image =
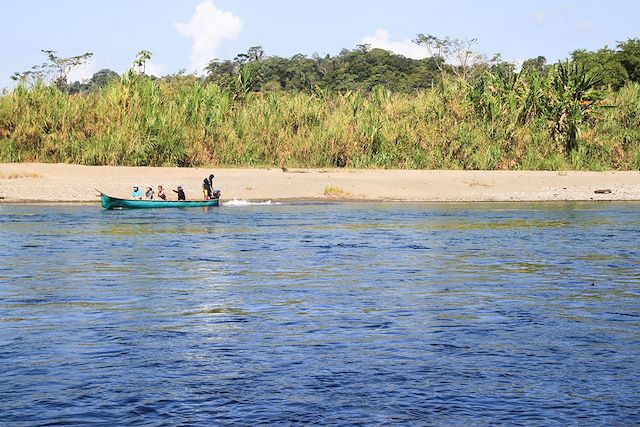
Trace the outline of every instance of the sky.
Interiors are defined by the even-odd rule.
[[[476,39],[475,50],[490,57],[499,52],[503,59],[518,63],[543,54],[550,63],[565,58],[575,49],[595,50],[607,46],[614,48],[619,41],[640,37],[637,19],[640,14],[640,2],[628,0],[311,0],[114,0],[101,2],[84,0],[3,0],[0,53],[0,88],[12,87],[11,74],[28,70],[46,59],[41,50],[55,50],[61,58],[93,52],[91,61],[72,73],[71,80],[84,80],[100,69],[108,68],[121,73],[130,67],[138,51],[147,50],[153,52],[146,68],[148,74],[160,75],[173,74],[183,69],[190,73],[203,74],[203,68],[212,59],[232,59],[252,46],[262,46],[266,54],[287,57],[297,54],[338,54],[342,48],[352,49],[361,44],[369,44],[414,58],[427,57],[427,51],[411,42],[420,33],[444,37]]]

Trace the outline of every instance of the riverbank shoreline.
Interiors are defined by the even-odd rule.
[[[202,199],[201,181],[211,173],[215,174],[215,187],[222,189],[222,202],[231,200],[297,202],[367,201],[412,202],[510,202],[575,201],[640,201],[640,171],[581,172],[577,171],[474,171],[450,170],[294,169],[265,168],[259,169],[93,166],[34,163],[0,163],[0,203],[90,203],[99,201],[98,190],[113,196],[127,198],[134,184],[142,188],[152,186],[155,190],[159,184],[163,185],[170,199],[175,195],[171,190],[180,185],[184,188],[188,199]]]

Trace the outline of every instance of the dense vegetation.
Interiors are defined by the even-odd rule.
[[[453,67],[444,54],[417,61],[364,45],[332,57],[265,57],[261,48],[255,47],[231,61],[211,61],[203,78],[182,73],[157,79],[132,70],[121,76],[109,70],[98,71],[89,82],[66,84],[65,70],[56,64],[71,64],[47,50],[52,68],[58,72],[48,85],[40,74],[28,81],[33,72],[22,74],[22,83],[0,97],[0,161],[64,162],[97,165],[179,165],[271,166],[505,169],[640,169],[640,40],[628,40],[614,49],[574,52],[570,60],[548,65],[542,56],[525,62],[520,71],[496,58],[490,62],[477,57]],[[141,72],[151,53],[143,51],[134,64]],[[425,44],[450,42],[420,35],[416,42]]]

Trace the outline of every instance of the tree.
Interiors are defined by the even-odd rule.
[[[594,52],[583,50],[577,50],[572,53],[572,60],[584,67],[588,71],[598,74],[603,85],[613,87],[615,90],[621,88],[629,79],[629,75],[621,61],[621,57],[620,53],[606,47]]]
[[[556,138],[564,143],[567,152],[576,149],[578,133],[582,124],[593,119],[593,112],[599,102],[603,97],[603,93],[597,90],[601,83],[597,75],[593,72],[589,72],[584,65],[567,61],[559,62],[555,68],[550,86],[549,101],[549,106],[551,114],[554,119],[554,131]]]
[[[630,39],[626,41],[618,43],[619,54],[621,63],[627,72],[629,79],[636,82],[640,82],[640,39]]]
[[[146,62],[151,59],[152,55],[151,51],[146,50],[142,50],[137,53],[136,58],[133,63],[133,67],[137,68],[139,73],[144,74],[145,74],[146,70]]]
[[[246,53],[240,53],[233,59],[241,65],[250,62],[261,61],[264,57],[264,51],[262,46],[253,46],[248,49]]]
[[[209,64],[204,69],[206,73],[205,83],[214,83],[231,90],[236,84],[236,78],[241,66],[237,61],[231,60],[227,60],[221,61],[216,58],[209,62]]]
[[[533,72],[544,73],[546,66],[546,61],[547,63],[546,57],[542,56],[538,56],[535,58],[531,58],[524,61],[522,67],[522,71],[527,72]]]
[[[75,68],[86,63],[93,53],[89,52],[76,56],[65,58],[57,56],[56,51],[50,50],[41,50],[47,57],[48,61],[40,65],[33,66],[31,70],[25,72],[13,74],[11,79],[23,81],[33,77],[36,80],[47,80],[52,79],[57,87],[62,90],[66,88],[69,73]]]
[[[449,70],[462,79],[466,82],[471,75],[471,71],[481,64],[486,62],[484,57],[471,48],[477,43],[477,39],[454,39],[447,37],[443,39],[430,35],[418,34],[416,38],[412,42],[426,48],[429,56],[443,59],[437,63],[442,74]]]
[[[262,47],[263,46],[253,46],[248,49],[247,54],[248,57],[250,62],[259,61],[263,59],[265,53]]]
[[[108,69],[102,69],[94,73],[88,83],[91,85],[96,86],[101,88],[106,86],[112,81],[120,77],[118,73],[112,70]]]

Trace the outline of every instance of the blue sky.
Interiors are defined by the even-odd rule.
[[[201,67],[213,58],[230,59],[251,46],[262,45],[268,55],[290,56],[297,53],[337,54],[342,48],[352,49],[358,44],[366,43],[415,57],[427,55],[409,41],[419,33],[460,38],[477,38],[476,50],[490,57],[499,51],[505,59],[518,61],[544,54],[550,62],[567,57],[571,51],[580,48],[592,50],[606,46],[614,47],[617,41],[640,37],[637,19],[640,14],[640,3],[632,0],[477,0],[386,0],[270,0],[115,0],[98,2],[83,0],[5,0],[2,8],[4,19],[0,31],[1,38],[0,88],[11,86],[10,75],[16,71],[24,71],[44,60],[41,49],[57,50],[60,56],[72,56],[87,52],[95,53],[91,62],[72,77],[83,78],[102,68],[110,68],[120,73],[129,67],[138,51],[146,49],[154,54],[146,71],[159,75],[174,73],[181,69],[201,73]]]

